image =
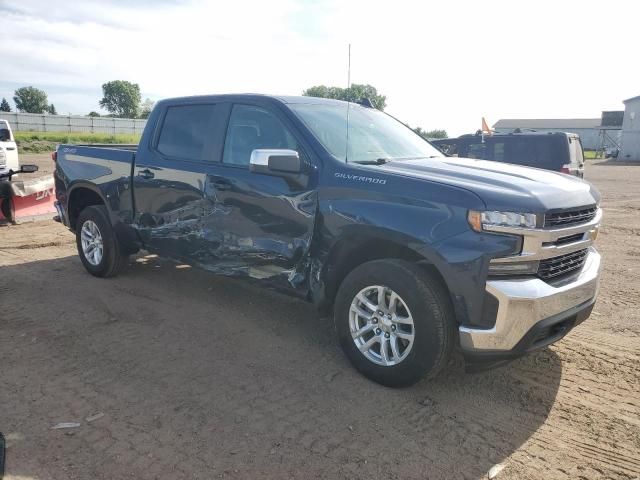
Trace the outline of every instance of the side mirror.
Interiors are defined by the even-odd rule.
[[[302,171],[302,163],[297,151],[286,149],[256,149],[252,151],[250,159],[250,168],[252,172],[274,175],[300,174]]]
[[[288,149],[256,149],[252,151],[250,158],[250,172],[279,177],[283,178],[292,190],[298,190],[307,186],[308,176],[303,173],[303,164],[297,151]]]
[[[28,164],[26,165],[22,165],[19,171],[19,172],[24,173],[33,173],[39,170],[39,167],[36,165]]]

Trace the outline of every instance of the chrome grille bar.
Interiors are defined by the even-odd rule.
[[[591,207],[591,208],[569,211],[561,211],[563,212],[545,214],[544,228],[550,228],[574,225],[588,222],[594,218],[597,211],[597,207]]]

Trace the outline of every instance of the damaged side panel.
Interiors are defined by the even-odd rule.
[[[313,189],[295,191],[281,178],[252,173],[247,169],[234,168],[218,164],[200,165],[181,166],[180,170],[154,165],[154,179],[136,180],[135,196],[137,228],[146,247],[163,254],[188,261],[212,272],[227,275],[240,275],[286,283],[299,290],[306,287],[306,271],[317,206],[317,192]]]
[[[237,105],[231,101],[204,103],[197,99],[188,99],[182,106],[194,105],[194,111],[209,123],[205,134],[198,133],[203,122],[192,122],[191,114],[183,116],[184,120],[166,127],[172,142],[179,142],[188,137],[185,149],[174,149],[172,158],[161,152],[160,139],[172,105],[158,107],[149,121],[159,124],[155,132],[145,130],[133,171],[135,210],[135,226],[146,248],[196,265],[218,274],[247,276],[257,279],[275,281],[306,295],[307,279],[306,273],[318,202],[316,171],[307,155],[303,183],[293,184],[285,178],[249,171],[249,157],[253,149],[278,147],[278,142],[285,142],[289,131],[295,133],[295,129],[282,114],[260,99],[243,104],[244,114],[231,121]],[[298,139],[298,145],[304,145],[304,140]],[[228,159],[223,160],[226,147]]]

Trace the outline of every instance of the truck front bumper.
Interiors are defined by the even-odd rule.
[[[489,280],[486,285],[486,291],[497,299],[498,307],[495,325],[490,329],[482,329],[459,326],[460,344],[463,354],[473,361],[509,359],[546,346],[560,339],[570,330],[590,315],[598,291],[601,257],[594,248],[590,247],[585,263],[579,273],[563,283],[552,285],[538,278],[526,278],[502,280]]]

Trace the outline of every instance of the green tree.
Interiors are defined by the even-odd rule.
[[[365,98],[370,100],[372,104],[376,109],[383,110],[386,106],[386,96],[379,94],[376,88],[368,84],[352,84],[349,88],[333,87],[329,87],[322,85],[311,87],[303,91],[302,95],[314,97],[329,98],[347,101],[357,102]]]
[[[0,111],[3,112],[11,112],[11,108],[7,100],[3,97],[1,102],[0,103]]]
[[[88,116],[91,117],[100,117],[100,114],[98,112],[92,111],[88,113]]]
[[[104,108],[115,116],[123,118],[134,118],[138,117],[141,99],[140,89],[139,85],[131,82],[120,80],[114,80],[106,83],[102,85],[103,93],[103,99],[99,101],[100,106]]]
[[[57,112],[55,107],[54,104],[50,104],[47,110],[49,114],[53,115],[57,115]]]
[[[140,113],[139,118],[143,119],[147,119],[152,111],[155,104],[155,102],[148,98],[140,105]]]
[[[17,110],[28,113],[43,113],[48,111],[49,106],[47,96],[45,92],[32,86],[19,88],[15,91],[13,99]]]
[[[447,131],[442,129],[438,129],[427,131],[423,130],[421,127],[412,128],[413,131],[425,139],[439,139],[448,138]]]

